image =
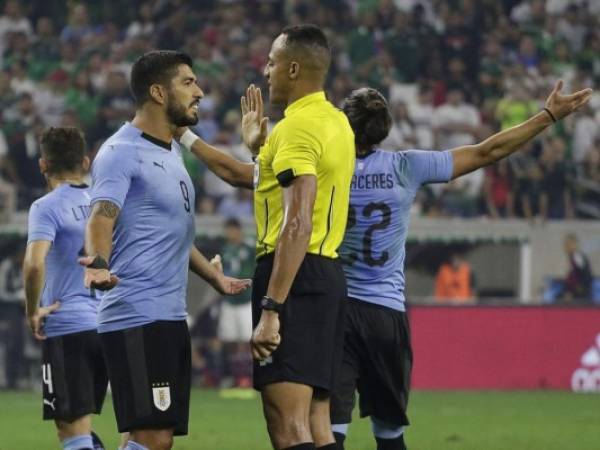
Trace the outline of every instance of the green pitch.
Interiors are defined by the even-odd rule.
[[[580,395],[562,392],[415,392],[411,398],[410,413],[413,425],[408,429],[406,440],[410,450],[600,450],[600,395]],[[193,394],[189,437],[176,438],[174,449],[182,450],[270,450],[258,399],[248,400],[222,399],[216,391],[195,390]],[[4,393],[0,394],[0,450],[47,450],[60,449],[51,423],[41,421],[41,396],[36,393]],[[365,450],[374,449],[368,420],[356,419],[350,430],[346,446],[348,450]],[[95,418],[95,427],[104,440],[108,450],[115,450],[118,442],[111,403],[106,403],[103,416]]]

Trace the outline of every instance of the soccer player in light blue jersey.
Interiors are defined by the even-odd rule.
[[[219,267],[208,262],[193,244],[195,234],[194,215],[195,196],[191,180],[183,164],[181,149],[173,140],[173,132],[179,127],[194,125],[198,120],[198,105],[203,94],[192,71],[192,60],[184,53],[172,51],[152,51],[140,57],[133,65],[130,84],[137,106],[136,115],[130,123],[126,123],[102,145],[92,167],[91,213],[86,232],[85,285],[93,288],[106,290],[100,304],[98,329],[110,380],[119,432],[131,432],[126,450],[169,450],[173,444],[173,435],[187,435],[188,425],[191,369],[190,339],[186,321],[186,293],[188,269],[202,277],[222,294],[237,294],[249,286],[250,281],[225,277]]]
[[[43,409],[43,419],[55,421],[59,438],[65,450],[89,450],[103,448],[98,442],[92,442],[91,415],[100,413],[106,392],[108,381],[97,330],[97,315],[99,299],[81,283],[84,270],[77,261],[82,254],[85,226],[90,210],[90,191],[84,180],[89,167],[89,160],[85,154],[85,142],[82,133],[75,127],[45,129],[41,139],[41,151],[40,168],[48,183],[51,192],[33,203],[29,211],[28,240],[23,272],[25,281],[27,319],[35,338],[42,341]]]
[[[375,147],[388,135],[392,120],[385,99],[374,89],[365,88],[354,91],[345,101],[343,108],[355,133],[357,159],[351,189],[349,216],[345,236],[339,252],[344,261],[344,270],[348,287],[348,297],[344,359],[340,383],[332,398],[332,422],[338,449],[342,449],[355,401],[355,391],[359,390],[360,416],[370,416],[378,450],[406,450],[403,436],[404,428],[408,423],[406,412],[408,400],[412,362],[409,327],[405,311],[405,285],[404,270],[405,244],[409,226],[410,208],[418,189],[426,183],[446,182],[507,157],[532,138],[588,101],[591,95],[591,88],[568,95],[560,94],[563,82],[559,81],[547,100],[543,110],[522,124],[494,135],[479,144],[442,151],[419,151],[386,152]]]

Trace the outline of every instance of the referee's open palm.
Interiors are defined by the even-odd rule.
[[[263,102],[260,88],[251,85],[247,88],[246,95],[241,98],[242,124],[242,135],[244,142],[254,155],[258,154],[260,148],[265,142],[268,132],[267,128],[268,118],[263,116]]]

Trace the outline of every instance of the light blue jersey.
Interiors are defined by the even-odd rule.
[[[113,247],[109,265],[111,271],[119,277],[119,283],[103,295],[99,315],[99,332],[106,332],[139,326],[160,320],[184,320],[186,316],[186,291],[190,250],[194,240],[194,212],[195,196],[191,180],[183,164],[181,150],[175,142],[165,143],[145,134],[128,122],[104,143],[94,161],[92,168],[92,204],[105,200],[115,204],[121,209],[113,233]]]
[[[392,152],[377,150],[362,158],[357,158],[351,187],[349,216],[345,236],[339,251],[348,285],[348,296],[353,298],[403,311],[405,310],[404,301],[405,279],[404,275],[405,243],[409,227],[410,209],[417,191],[423,184],[435,182],[446,182],[450,180],[453,168],[451,152],[409,150],[402,152]]]
[[[29,210],[28,229],[28,243],[36,241],[48,241],[53,243],[46,258],[46,269],[45,282],[41,299],[41,306],[48,306],[58,300],[61,304],[60,308],[48,316],[45,322],[44,331],[48,337],[53,337],[96,329],[99,300],[90,295],[90,290],[84,288],[83,284],[84,268],[78,263],[78,259],[82,254],[86,221],[90,212],[90,195],[87,185],[77,186],[62,184],[51,192],[34,202]]]

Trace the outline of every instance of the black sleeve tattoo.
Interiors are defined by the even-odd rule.
[[[100,201],[94,205],[93,214],[95,214],[109,218],[114,219],[117,217],[120,211],[119,207],[113,203],[109,201]]]

